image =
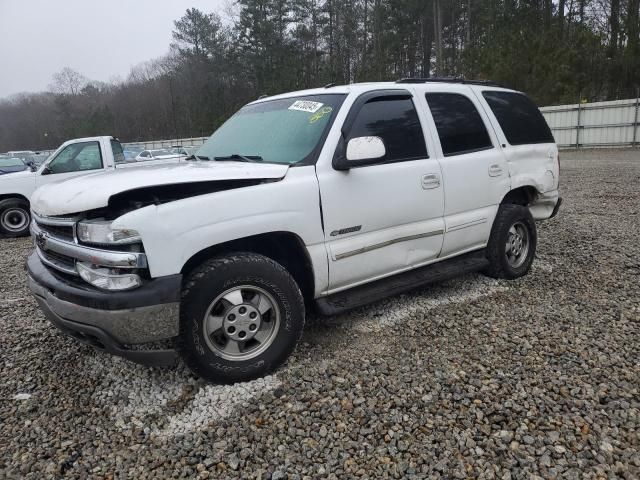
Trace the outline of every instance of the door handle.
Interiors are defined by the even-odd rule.
[[[494,177],[499,176],[502,174],[503,170],[501,166],[497,164],[492,164],[489,168],[489,176]]]
[[[423,175],[421,181],[423,190],[424,189],[431,189],[438,188],[440,185],[440,178],[438,174],[427,174]]]

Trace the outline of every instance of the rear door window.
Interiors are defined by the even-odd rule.
[[[483,95],[502,129],[509,144],[514,145],[546,143],[554,143],[554,138],[542,114],[535,104],[524,94],[513,92],[491,91],[484,91]]]
[[[116,163],[120,163],[125,162],[125,158],[122,146],[119,142],[115,140],[111,140],[111,145],[114,158],[114,159]]]
[[[379,163],[385,163],[428,158],[425,141],[421,125],[415,107],[411,98],[403,97],[396,97],[383,96],[373,98],[363,105],[358,112],[349,133],[347,141],[353,138],[368,136],[376,136],[381,138],[385,144],[386,156]]]
[[[493,148],[491,140],[481,116],[473,103],[469,98],[461,94],[453,93],[427,93],[426,98],[436,126],[444,156],[450,156],[463,154],[481,150]]]

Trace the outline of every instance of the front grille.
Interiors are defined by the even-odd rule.
[[[37,247],[38,254],[45,264],[45,265],[68,274],[77,275],[75,264],[75,259],[52,251],[43,250]]]
[[[74,242],[74,234],[72,225],[67,226],[53,225],[49,225],[36,222],[41,230],[47,233],[56,238],[67,241]]]

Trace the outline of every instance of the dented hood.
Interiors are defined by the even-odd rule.
[[[199,182],[236,180],[282,179],[290,166],[286,165],[212,161],[208,162],[199,161],[197,162],[166,165],[146,166],[119,169],[80,176],[64,181],[54,183],[38,188],[31,199],[31,208],[40,215],[49,216],[65,215],[87,211],[108,206],[109,198],[116,194],[144,187],[185,184]]]

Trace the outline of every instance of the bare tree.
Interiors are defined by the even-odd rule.
[[[49,87],[52,92],[59,94],[63,94],[76,96],[81,93],[82,89],[88,84],[88,79],[78,72],[68,67],[64,67],[61,71],[54,74],[52,78],[53,82]]]

